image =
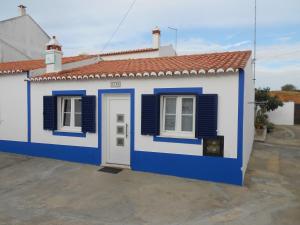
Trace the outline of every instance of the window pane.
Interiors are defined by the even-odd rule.
[[[124,114],[117,114],[117,122],[119,123],[123,123],[124,121]]]
[[[81,114],[75,114],[75,127],[81,127]]]
[[[193,98],[183,98],[182,101],[182,114],[193,114]]]
[[[183,115],[182,118],[182,131],[192,131],[193,125],[193,116],[187,115]]]
[[[70,126],[70,121],[71,113],[64,113],[64,117],[63,126]]]
[[[165,99],[166,101],[166,113],[169,114],[176,114],[176,98],[169,98],[169,97]]]
[[[117,141],[116,145],[119,146],[123,147],[124,145],[124,138],[117,138],[116,141]]]
[[[125,133],[124,129],[125,131],[124,126],[117,126],[117,134],[119,134],[123,135]]]
[[[64,106],[63,111],[66,112],[71,112],[71,99],[64,99]]]
[[[175,124],[176,116],[174,115],[166,115],[165,118],[165,130],[175,130]]]
[[[77,113],[81,113],[81,99],[75,99],[75,112]]]

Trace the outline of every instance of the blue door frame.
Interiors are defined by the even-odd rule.
[[[131,166],[134,159],[133,155],[134,153],[134,137],[135,133],[134,130],[135,122],[134,124],[135,118],[135,89],[99,89],[98,92],[98,147],[100,154],[100,164],[102,164],[102,142],[103,144],[102,135],[102,111],[103,95],[106,94],[129,94],[130,96],[130,164]]]

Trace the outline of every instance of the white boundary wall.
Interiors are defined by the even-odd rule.
[[[284,105],[281,107],[279,107],[275,110],[268,113],[269,121],[277,125],[294,125],[294,114],[295,106],[294,102],[284,102]]]
[[[159,50],[155,50],[157,51],[140,52],[133,53],[121,54],[109,55],[105,55],[101,56],[102,59],[106,61],[113,60],[119,60],[130,59],[147,58],[154,58],[159,57]]]
[[[203,93],[217,93],[219,98],[218,111],[218,135],[224,135],[224,156],[230,158],[237,158],[237,140],[238,108],[238,73],[200,76],[163,78],[127,79],[121,79],[121,88],[135,88],[135,150],[168,153],[191,155],[202,155],[202,145],[177,143],[158,142],[154,141],[152,136],[143,136],[140,131],[141,121],[141,94],[152,94],[154,88],[176,88],[199,87],[203,87]],[[31,83],[31,101],[32,111],[31,109],[32,142],[65,145],[96,147],[98,146],[98,135],[99,127],[96,134],[87,133],[87,138],[59,136],[54,136],[51,131],[47,131],[43,130],[43,96],[48,95],[52,95],[52,90],[86,90],[87,95],[94,95],[98,96],[98,89],[111,89],[111,80],[82,80],[78,81],[53,81],[47,82]]]
[[[119,60],[130,59],[149,58],[153,58],[171,56],[175,56],[176,54],[176,52],[171,44],[166,46],[160,46],[160,48],[156,50],[152,51],[140,52],[131,53],[110,55],[105,55],[101,56],[102,59],[106,61],[111,60]]]

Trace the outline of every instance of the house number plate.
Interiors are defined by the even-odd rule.
[[[112,81],[111,83],[111,87],[116,88],[121,87],[121,81]]]

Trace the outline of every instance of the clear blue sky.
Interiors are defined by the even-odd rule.
[[[174,32],[168,29],[168,25],[178,28],[178,54],[189,54],[207,52],[240,50],[245,49],[252,49],[253,31],[254,0],[141,0],[137,0],[129,15],[112,41],[105,51],[120,50],[147,47],[151,47],[151,29],[156,26],[161,27],[163,44],[174,44]],[[98,53],[102,51],[103,47],[133,0],[84,0],[53,0],[49,1],[31,0],[1,0],[0,15],[0,21],[18,15],[17,5],[22,4],[27,5],[27,11],[45,30],[50,35],[55,35],[63,45],[64,55],[72,55],[80,53]],[[263,87],[268,86],[275,90],[287,83],[292,83],[300,89],[300,0],[257,0],[257,78],[256,87]]]

